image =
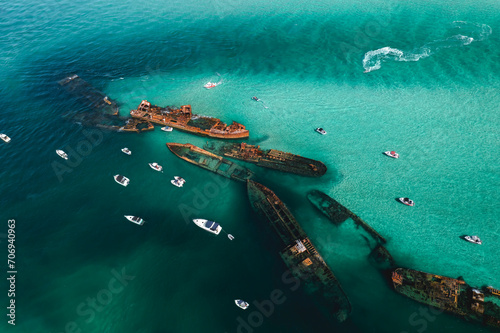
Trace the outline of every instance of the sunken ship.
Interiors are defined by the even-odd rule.
[[[166,144],[170,151],[180,158],[188,162],[225,177],[243,182],[253,177],[252,171],[235,163],[191,144],[169,143]]]
[[[333,312],[337,320],[341,322],[345,320],[351,311],[351,305],[347,296],[331,270],[294,217],[282,201],[269,188],[251,180],[247,180],[247,187],[248,195],[252,207],[263,216],[266,217],[281,239],[285,247],[280,251],[280,255],[294,276],[304,281],[311,286],[331,304],[330,312]]]
[[[250,145],[246,143],[221,143],[217,144],[212,142],[206,145],[206,149],[223,156],[237,159],[256,164],[256,165],[285,172],[297,174],[304,176],[319,177],[326,173],[327,167],[322,162],[289,153],[271,149],[263,150],[260,146]]]
[[[500,328],[500,290],[489,287],[485,287],[480,289],[471,287],[462,279],[455,279],[404,268],[396,268],[392,273],[392,280],[394,288],[396,291],[416,301],[435,307],[462,317],[469,318],[481,322],[486,325]]]
[[[243,125],[233,121],[232,125],[227,125],[219,119],[215,118],[192,114],[191,105],[186,105],[182,106],[178,109],[169,107],[160,107],[152,104],[144,99],[140,104],[137,109],[130,111],[130,115],[134,118],[152,122],[160,125],[173,127],[184,131],[199,135],[222,139],[234,139],[247,138],[250,132]]]

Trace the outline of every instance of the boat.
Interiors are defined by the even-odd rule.
[[[133,154],[132,153],[129,149],[125,147],[126,148],[122,148],[121,151],[126,154],[129,155]]]
[[[178,179],[173,179],[172,181],[171,179],[171,184],[172,184],[177,187],[183,187],[184,184],[185,183]]]
[[[414,201],[410,199],[405,197],[400,197],[402,198],[398,198],[398,202],[399,201],[404,204],[408,206],[414,206]]]
[[[248,138],[249,132],[243,125],[233,121],[232,125],[227,125],[219,119],[210,117],[192,114],[191,105],[184,105],[179,108],[168,107],[161,107],[153,105],[146,100],[143,100],[136,110],[130,111],[130,115],[134,118],[164,126],[168,126],[198,135],[224,139],[233,139]]]
[[[203,229],[216,235],[218,235],[222,229],[222,227],[217,223],[216,222],[204,219],[193,219],[193,222],[198,226]]]
[[[205,84],[204,87],[204,88],[209,89],[216,87],[219,83],[211,82],[209,82]]]
[[[481,245],[482,243],[481,239],[477,236],[473,235],[475,236],[468,236],[468,235],[464,237],[464,239],[472,243],[476,244]]]
[[[11,141],[11,138],[7,136],[8,135],[2,133],[1,135],[0,133],[0,139],[1,139],[6,142],[7,142],[7,143]]]
[[[178,180],[184,184],[186,182],[184,178],[183,180],[183,178],[178,176],[174,176],[174,179],[177,180]]]
[[[228,234],[228,238],[231,240],[234,240],[235,237],[231,234]]]
[[[169,126],[165,126],[161,128],[162,131],[169,132],[173,131],[173,128]]]
[[[396,268],[392,273],[392,283],[395,291],[421,303],[440,309],[468,319],[472,319],[480,322],[483,324],[500,328],[500,291],[491,287],[476,288],[469,285],[461,278],[457,279],[423,272],[405,268]]]
[[[390,157],[395,158],[397,158],[395,159],[399,158],[399,154],[394,151],[388,151],[384,152],[384,154]]]
[[[123,216],[129,220],[129,221],[142,226],[143,225],[145,221],[142,218],[134,216],[129,215],[125,215]]]
[[[316,128],[315,131],[323,135],[325,135],[328,133],[322,128]]]
[[[162,169],[162,166],[155,162],[151,163],[149,163],[149,165],[152,169],[156,171],[160,171],[161,173]]]
[[[236,299],[235,302],[236,305],[240,308],[244,310],[245,310],[249,307],[249,303],[246,302],[242,300],[238,299]]]
[[[68,160],[68,156],[67,153],[66,153],[62,150],[56,150],[56,153],[62,158],[66,160]]]
[[[340,322],[346,321],[348,314],[352,311],[350,302],[339,282],[329,267],[295,218],[283,202],[268,188],[263,185],[248,179],[247,184],[247,190],[250,203],[253,209],[259,213],[263,218],[267,220],[281,240],[281,244],[285,247],[280,251],[280,255],[294,276],[305,283],[308,290],[314,290],[319,296],[325,300],[332,315]]]
[[[297,155],[273,149],[261,149],[260,146],[251,145],[244,143],[211,142],[204,147],[215,154],[218,154],[226,157],[233,158],[256,164],[258,166],[301,175],[303,176],[318,177],[324,175],[328,169],[322,162]]]
[[[196,165],[200,167],[218,174],[225,177],[243,182],[254,176],[250,170],[210,152],[202,149],[191,144],[168,143],[166,144],[170,151],[180,158],[188,162]]]
[[[118,174],[114,176],[115,181],[120,184],[124,186],[127,186],[130,182],[130,180],[126,177]]]

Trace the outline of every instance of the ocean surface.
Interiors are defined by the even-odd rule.
[[[500,3],[496,0],[430,1],[359,0],[277,1],[250,0],[168,1],[151,0],[39,1],[2,1],[0,8],[0,131],[13,139],[8,145],[0,141],[0,246],[7,248],[7,220],[16,220],[16,326],[9,325],[4,313],[0,332],[60,333],[301,332],[491,332],[486,327],[446,314],[441,314],[394,292],[387,280],[367,259],[370,250],[361,231],[346,222],[338,228],[316,211],[305,196],[312,189],[324,191],[366,221],[388,240],[387,247],[399,266],[452,277],[462,276],[471,286],[500,285],[499,170]],[[339,324],[329,317],[319,298],[291,282],[279,254],[280,244],[273,231],[249,206],[245,185],[219,177],[175,157],[165,146],[166,141],[203,145],[208,139],[180,132],[119,133],[88,127],[61,118],[66,112],[95,113],[82,99],[68,93],[56,82],[75,73],[119,103],[122,117],[145,99],[160,106],[192,104],[193,112],[243,124],[251,131],[248,142],[324,161],[329,171],[322,178],[310,178],[247,166],[285,202],[325,258],[351,300],[353,310],[347,321]],[[197,217],[217,220],[236,240],[230,241],[222,232],[217,238],[196,227],[190,220]],[[484,245],[476,246],[458,238],[465,234],[480,235]],[[125,220],[123,214],[141,216],[147,221],[142,228]],[[119,186],[111,177],[119,172],[132,180],[128,187]],[[170,181],[176,174],[188,180],[183,189],[171,186]],[[415,208],[401,205],[394,198],[407,195],[416,202]],[[0,299],[5,312],[9,301],[5,279]],[[237,297],[252,304],[246,312],[233,305]],[[63,149],[72,156],[67,163],[56,155],[55,149]],[[163,173],[153,172],[148,163],[157,162],[165,168]],[[401,158],[392,160],[381,153],[396,150]],[[203,89],[204,83],[223,80],[215,89]],[[313,130],[321,126],[329,133],[323,137]],[[133,151],[130,157],[119,151],[125,146]],[[256,95],[263,103],[251,100]]]

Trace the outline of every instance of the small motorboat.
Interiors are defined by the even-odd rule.
[[[162,166],[155,162],[151,163],[149,163],[149,165],[152,169],[156,171],[160,171],[161,173],[162,169]]]
[[[477,236],[468,236],[468,235],[464,237],[464,239],[472,243],[474,243],[479,245],[483,244],[482,243],[481,239]]]
[[[182,178],[178,176],[174,176],[174,179],[179,181],[183,183],[184,184],[186,182],[185,179]]]
[[[142,226],[143,225],[145,221],[142,218],[134,216],[128,215],[123,216],[129,220],[129,221]]]
[[[222,229],[222,227],[217,223],[216,222],[204,219],[193,219],[193,222],[198,226],[203,229],[216,235],[218,235]]]
[[[390,157],[395,158],[397,158],[395,159],[399,158],[399,154],[394,151],[388,151],[384,152],[384,154]]]
[[[256,101],[260,101],[260,99],[258,97],[254,96],[253,95],[252,100]]]
[[[62,158],[66,160],[68,160],[68,156],[67,153],[66,153],[62,150],[56,150],[56,153]]]
[[[398,198],[399,201],[404,204],[408,206],[414,206],[414,201],[410,199],[405,197],[400,197],[402,198]]]
[[[0,133],[0,139],[1,139],[6,142],[7,142],[7,143],[11,141],[11,138],[7,136],[8,135],[2,133],[1,135]]]
[[[209,89],[216,87],[219,83],[209,82],[205,84],[204,87],[204,88]]]
[[[322,128],[316,128],[315,131],[323,135],[325,135],[328,133]]]
[[[231,240],[234,240],[235,237],[231,234],[228,234],[228,238]]]
[[[171,184],[172,184],[177,187],[183,187],[184,184],[185,183],[178,179],[173,179],[172,181],[171,179]]]
[[[120,184],[124,186],[127,186],[130,182],[130,180],[126,177],[118,174],[114,176],[115,181]]]
[[[235,302],[235,304],[239,307],[244,310],[248,308],[249,306],[250,305],[246,302],[242,300],[238,299],[236,299]]]
[[[170,132],[173,131],[173,128],[168,126],[164,126],[166,127],[162,127],[161,130],[166,132]]]
[[[132,153],[129,149],[125,147],[126,148],[122,148],[121,151],[126,154],[129,155],[133,154]]]

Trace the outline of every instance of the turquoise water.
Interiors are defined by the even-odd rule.
[[[337,228],[313,209],[304,195],[313,188],[326,192],[366,221],[388,239],[388,247],[399,265],[452,277],[463,276],[470,285],[500,285],[498,210],[496,206],[500,176],[498,167],[499,81],[499,3],[495,1],[413,1],[318,1],[313,4],[296,1],[155,1],[61,1],[4,3],[0,11],[0,83],[0,96],[3,103],[0,132],[8,134],[13,142],[0,145],[1,218],[16,219],[17,268],[16,329],[3,321],[2,331],[40,332],[388,332],[452,331],[489,330],[444,313],[422,321],[421,305],[393,292],[385,279],[366,259],[369,250],[359,231],[347,223]],[[325,316],[321,303],[283,277],[287,270],[278,255],[279,244],[271,229],[249,208],[245,185],[224,180],[176,158],[166,149],[165,142],[187,142],[201,146],[207,139],[176,131],[135,134],[96,131],[89,150],[82,126],[65,121],[59,116],[69,111],[85,112],[86,106],[58,86],[57,81],[74,72],[120,103],[122,116],[145,99],[159,105],[191,104],[194,112],[244,123],[251,132],[251,142],[321,160],[330,168],[326,175],[316,180],[252,167],[260,180],[285,201],[333,270],[354,305],[349,321],[339,325]],[[212,237],[189,221],[196,216],[215,219],[237,239],[231,242],[223,235]],[[53,151],[59,148],[83,152],[59,181],[51,163],[62,162]],[[268,316],[258,314],[255,303],[266,304],[275,289],[285,295]],[[477,234],[484,240],[481,247],[459,240],[461,234]],[[142,228],[127,222],[121,215],[141,215],[147,222]],[[125,189],[111,179],[118,172],[132,179]],[[178,174],[188,181],[181,190],[170,185],[169,180]],[[393,199],[405,195],[416,201],[416,207],[402,206]],[[244,312],[233,305],[235,297],[249,301],[252,307]],[[155,161],[164,166],[164,174],[153,172],[146,163]],[[203,89],[206,82],[220,79],[224,82],[213,90]],[[394,149],[402,156],[396,161],[381,154]],[[125,145],[133,151],[132,157],[119,152]],[[320,126],[329,132],[321,137],[313,129]],[[119,283],[115,276],[123,271],[128,278]],[[103,302],[91,309],[93,297]],[[251,100],[256,95],[268,106]]]

